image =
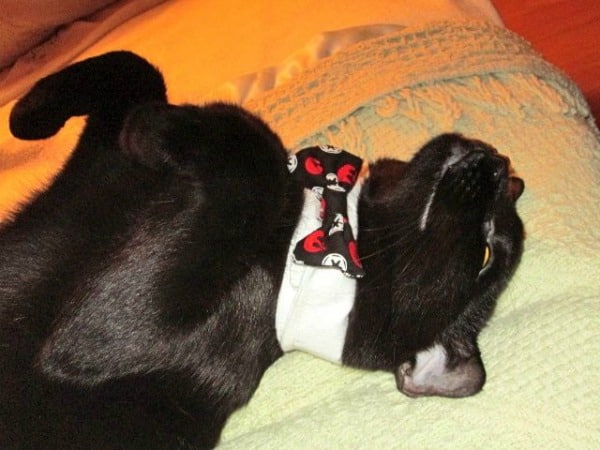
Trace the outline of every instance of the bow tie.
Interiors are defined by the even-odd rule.
[[[296,244],[293,254],[295,262],[314,266],[337,267],[347,276],[353,278],[360,278],[365,275],[357,251],[357,244],[348,220],[347,205],[347,196],[357,180],[362,164],[362,159],[334,146],[316,146],[306,148],[289,157],[288,170],[300,180],[301,184],[315,195],[321,204],[320,218],[322,225],[302,239]]]

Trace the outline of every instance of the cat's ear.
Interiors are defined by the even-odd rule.
[[[368,171],[368,176],[361,195],[363,199],[371,203],[387,202],[394,198],[399,182],[403,177],[408,166],[407,162],[393,159],[383,159],[375,162],[370,165]]]
[[[516,202],[523,192],[525,187],[524,181],[520,178],[512,176],[508,180],[508,190],[509,196],[513,202]]]
[[[169,135],[172,122],[172,112],[178,107],[169,104],[156,102],[157,103],[147,103],[136,107],[127,116],[119,136],[119,144],[122,151],[128,154],[141,163],[151,168],[156,169],[166,168],[172,166],[174,162],[165,142]]]

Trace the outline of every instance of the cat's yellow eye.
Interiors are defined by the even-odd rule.
[[[484,251],[483,261],[482,268],[486,266],[490,260],[491,252],[489,245],[486,244]]]

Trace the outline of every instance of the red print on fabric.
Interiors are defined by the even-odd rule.
[[[317,158],[313,157],[308,157],[305,162],[305,168],[308,173],[312,175],[319,175],[323,173],[324,169],[322,163]]]
[[[326,250],[326,245],[324,241],[325,234],[323,230],[319,229],[313,232],[306,237],[304,241],[304,245],[303,246],[306,251],[312,253],[316,253],[321,252]]]
[[[358,266],[358,267],[362,267],[362,264],[359,257],[357,245],[355,241],[351,241],[348,243],[348,247],[349,253],[354,264]]]
[[[338,169],[337,174],[339,182],[340,182],[352,185],[355,183],[357,176],[357,171],[356,167],[350,164],[345,164]]]

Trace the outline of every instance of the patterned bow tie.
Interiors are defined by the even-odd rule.
[[[288,169],[300,180],[304,187],[310,190],[319,200],[321,204],[320,219],[323,225],[312,232],[297,243],[293,253],[296,262],[314,266],[338,267],[347,277],[360,278],[365,275],[358,255],[356,241],[349,223],[347,212],[347,195],[355,184],[362,165],[362,159],[334,146],[316,146],[303,149],[290,157]]]

